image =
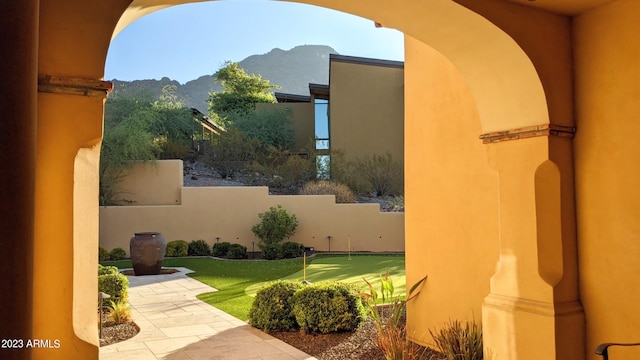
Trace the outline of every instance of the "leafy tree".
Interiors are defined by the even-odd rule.
[[[266,147],[271,146],[281,149],[287,149],[293,147],[295,144],[294,132],[292,124],[292,112],[291,108],[276,108],[272,109],[263,109],[259,111],[254,111],[244,116],[239,117],[234,123],[233,126],[251,138],[258,140]]]
[[[127,171],[132,167],[135,161],[151,161],[168,156],[161,156],[164,150],[165,154],[185,154],[191,147],[191,142],[194,134],[199,128],[189,108],[185,108],[176,98],[174,85],[168,85],[163,88],[163,93],[159,99],[154,102],[147,92],[136,90],[131,91],[125,88],[113,92],[109,97],[105,106],[105,121],[100,164],[100,205],[115,205],[121,202],[120,195],[118,188]]]
[[[269,80],[265,80],[259,75],[249,75],[236,63],[227,61],[222,68],[214,74],[214,80],[222,85],[223,91],[209,94],[209,104],[210,118],[217,120],[223,127],[228,127],[241,117],[250,114],[254,109],[256,103],[275,103],[275,97],[270,91],[279,87],[270,84]]]
[[[284,240],[290,238],[295,232],[298,225],[298,221],[295,215],[289,215],[287,211],[280,205],[276,207],[270,207],[268,211],[258,214],[261,221],[253,226],[251,230],[260,240],[260,244],[259,245],[261,248],[267,245],[278,244]]]

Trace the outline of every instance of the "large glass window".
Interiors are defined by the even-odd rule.
[[[315,99],[315,128],[316,146],[316,150],[330,150],[329,137],[329,101],[324,99]]]

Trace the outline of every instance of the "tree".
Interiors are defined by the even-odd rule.
[[[264,147],[272,146],[281,149],[289,149],[295,145],[294,131],[292,124],[292,112],[291,108],[275,108],[273,109],[265,109],[258,111],[254,111],[244,116],[239,117],[235,122],[233,126],[250,138],[260,141]]]
[[[280,87],[270,84],[269,80],[264,80],[260,75],[248,74],[236,63],[228,61],[214,75],[214,80],[222,85],[223,91],[209,94],[209,104],[210,118],[217,120],[223,127],[228,127],[236,121],[239,117],[246,116],[253,111],[256,103],[275,103],[275,98],[270,91]]]
[[[159,99],[155,101],[145,91],[130,91],[125,88],[114,91],[109,97],[105,106],[105,121],[100,164],[100,205],[116,205],[122,201],[118,187],[126,173],[136,161],[152,161],[160,158],[162,153],[186,153],[191,146],[192,138],[198,127],[194,120],[190,109],[184,107],[177,99],[175,95],[175,86],[169,84],[163,88],[163,93]]]

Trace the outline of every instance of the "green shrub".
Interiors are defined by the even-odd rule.
[[[115,247],[117,248],[112,249],[109,255],[110,260],[117,261],[121,260],[126,258],[126,251],[123,249],[119,247]]]
[[[104,261],[109,260],[109,252],[105,249],[103,247],[99,247],[99,261]]]
[[[188,248],[188,255],[191,256],[209,256],[211,251],[209,245],[203,240],[194,240],[189,243]]]
[[[308,333],[314,332],[325,333],[345,331],[351,331],[357,328],[364,319],[365,315],[365,310],[359,296],[355,294],[354,290],[349,284],[339,283],[320,283],[309,286],[297,291],[294,297],[294,312],[297,322],[301,329]]]
[[[320,181],[312,181],[305,184],[299,192],[300,195],[334,195],[336,203],[354,203],[356,200],[356,194],[346,185],[338,182],[322,180]]]
[[[240,244],[231,244],[228,249],[227,256],[230,259],[244,259],[248,258],[247,248],[244,246]]]
[[[283,259],[283,252],[282,245],[280,244],[260,244],[259,246],[261,250],[262,254],[262,257],[267,260],[274,260]]]
[[[117,267],[113,266],[103,266],[99,264],[98,265],[98,275],[115,275],[119,273],[119,271]]]
[[[126,276],[117,272],[116,268],[116,274],[110,273],[111,269],[105,270],[103,267],[102,271],[107,273],[98,276],[98,291],[103,292],[111,296],[110,300],[116,303],[121,302],[126,302],[128,298],[128,290],[129,282]],[[114,268],[112,267],[104,267],[107,268]],[[101,270],[99,267],[99,273]]]
[[[222,257],[227,256],[229,249],[229,248],[231,244],[228,242],[223,242],[219,243],[215,243],[213,246],[212,251],[212,255],[216,257]]]
[[[300,283],[288,281],[278,281],[265,286],[258,291],[249,312],[249,322],[252,326],[269,331],[289,331],[298,329],[296,318],[293,312],[294,303],[294,295],[301,287]]]
[[[283,258],[293,258],[302,257],[304,253],[304,245],[299,243],[293,242],[284,242],[282,245],[282,254]]]
[[[188,249],[189,245],[186,241],[182,240],[175,240],[167,243],[166,248],[166,257],[182,257],[188,255]]]
[[[258,140],[249,138],[237,129],[231,128],[220,134],[219,138],[217,143],[213,144],[211,150],[205,155],[204,160],[207,165],[217,171],[222,178],[232,177],[245,169],[247,162],[252,161],[256,158],[256,150],[260,144]]]
[[[273,207],[263,213],[258,214],[261,221],[253,226],[251,230],[260,240],[261,243],[266,244],[272,244],[279,243],[284,240],[290,238],[295,232],[298,225],[297,219],[295,215],[289,215],[285,209],[284,210],[280,204],[277,208]]]
[[[430,330],[430,333],[433,338],[437,350],[443,354],[447,360],[483,360],[483,347],[482,328],[478,323],[465,321],[464,323],[456,320],[451,321],[438,331],[434,332]]]

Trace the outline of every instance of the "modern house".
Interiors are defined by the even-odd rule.
[[[315,147],[323,163],[330,162],[329,151],[334,148],[343,151],[348,160],[376,154],[390,153],[393,159],[402,161],[404,154],[404,66],[403,62],[331,54],[329,60],[329,84],[309,84],[309,97],[296,94],[275,93],[277,104],[257,104],[257,111],[274,107],[287,107],[292,109],[297,149],[308,147],[311,140],[315,139]]]
[[[405,232],[407,284],[429,275],[419,296],[408,303],[408,334],[416,343],[431,344],[429,329],[436,329],[450,319],[482,320],[485,350],[499,360],[597,360],[594,349],[603,342],[637,342],[640,338],[640,260],[640,176],[639,65],[640,2],[636,0],[422,0],[388,1],[300,0],[304,3],[356,14],[405,34],[404,94]],[[24,359],[98,359],[97,299],[98,197],[98,166],[105,96],[113,86],[103,80],[105,59],[111,39],[137,18],[166,7],[192,2],[188,0],[24,0],[0,2],[2,38],[0,42],[0,77],[3,88],[0,142],[2,245],[0,308],[0,334],[3,339],[58,339],[62,345],[57,349],[24,349],[14,352],[0,349],[1,357]],[[636,359],[620,352],[616,359]]]

